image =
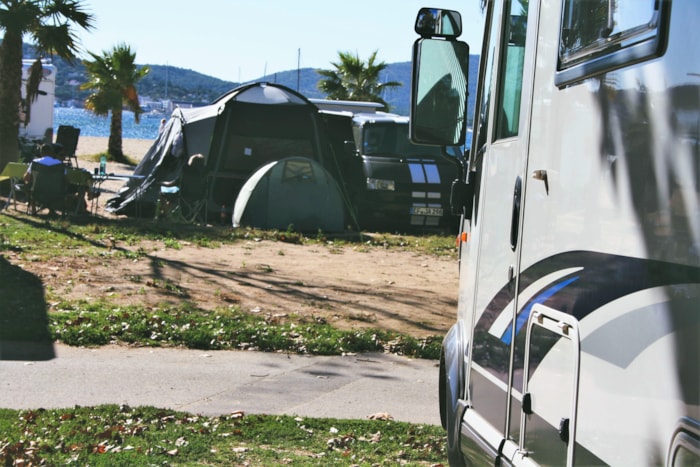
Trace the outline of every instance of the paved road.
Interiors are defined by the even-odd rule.
[[[87,406],[109,403],[155,406],[208,415],[226,414],[240,409],[247,413],[280,414],[337,418],[364,418],[376,413],[387,412],[396,420],[439,425],[438,400],[438,367],[435,361],[409,359],[392,355],[375,353],[340,357],[308,356],[239,351],[203,351],[179,349],[156,349],[109,346],[96,349],[79,349],[58,344],[53,347],[54,358],[43,360],[4,360],[0,352],[0,407],[17,409],[30,408],[60,408],[78,405]]]

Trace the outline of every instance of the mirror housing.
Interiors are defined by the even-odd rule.
[[[420,38],[415,43],[413,48],[410,120],[410,133],[412,141],[417,144],[444,146],[460,146],[464,144],[467,124],[468,71],[469,63],[469,48],[466,43],[453,40],[426,38]]]
[[[453,39],[461,35],[462,31],[462,24],[461,15],[455,11],[432,8],[421,8],[418,13],[414,29],[417,34],[424,38],[431,38],[440,37]]]

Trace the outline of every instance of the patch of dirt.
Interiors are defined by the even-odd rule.
[[[26,262],[21,267],[41,278],[45,288],[52,290],[54,296],[71,300],[106,298],[117,303],[151,306],[188,300],[205,309],[236,304],[248,312],[276,316],[293,315],[310,320],[324,320],[340,328],[376,327],[419,337],[444,334],[455,319],[457,293],[457,265],[454,259],[424,256],[412,253],[359,246],[305,245],[271,241],[250,241],[210,248],[184,243],[180,249],[165,247],[162,242],[142,242],[138,248],[116,243],[108,245],[108,253],[101,257],[57,257],[44,262]]]

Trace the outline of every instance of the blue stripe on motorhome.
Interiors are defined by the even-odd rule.
[[[552,256],[532,265],[520,274],[519,288],[522,292],[539,280],[553,273],[573,268],[578,268],[576,273],[563,279],[559,276],[554,284],[548,284],[531,300],[525,303],[519,317],[525,322],[534,303],[540,303],[571,315],[580,320],[609,303],[634,293],[652,288],[680,284],[700,284],[700,268],[686,265],[586,251],[573,251]],[[502,313],[512,313],[511,305],[513,298],[512,283],[505,285],[491,300],[476,324],[474,340],[474,360],[484,367],[501,367],[505,355],[509,354],[509,346],[514,336],[503,334],[490,340],[488,331]],[[505,382],[508,374],[494,369],[494,374]],[[516,323],[516,337],[522,328]],[[500,361],[488,363],[495,355]],[[512,330],[512,317],[507,327]],[[557,288],[556,283],[566,286]]]
[[[519,288],[524,290],[532,284],[549,274],[571,268],[582,268],[577,274],[579,280],[549,296],[546,302],[548,306],[572,315],[580,320],[607,303],[632,293],[654,287],[677,284],[700,283],[700,268],[678,264],[585,251],[575,251],[555,255],[532,265],[521,273]],[[502,312],[508,312],[505,308],[512,298],[511,284],[506,284],[492,299],[479,320],[479,327],[488,329]],[[549,284],[543,291],[553,286]]]
[[[529,318],[531,311],[535,304],[544,304],[559,291],[573,282],[579,279],[579,277],[573,277],[551,287],[540,294],[528,302],[528,303],[518,315],[516,320],[515,333],[518,334]],[[512,327],[509,326],[501,337],[501,341],[509,345],[512,339]]]

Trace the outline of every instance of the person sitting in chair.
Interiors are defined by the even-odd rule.
[[[193,222],[202,208],[206,209],[206,205],[201,204],[206,196],[206,170],[205,157],[201,154],[194,154],[189,159],[183,171],[180,187],[180,195],[183,201],[182,205],[183,213],[182,213],[189,222]]]
[[[201,154],[193,154],[189,159],[187,164],[183,170],[183,178],[200,178],[204,174],[205,168],[205,157]]]
[[[41,204],[47,203],[46,197],[52,197],[51,195],[41,196],[35,192],[35,188],[34,183],[36,178],[33,173],[33,170],[38,173],[47,170],[54,172],[53,178],[56,171],[61,170],[62,176],[65,177],[65,169],[62,170],[63,165],[63,161],[55,156],[55,147],[51,144],[42,144],[40,151],[40,156],[34,159],[29,165],[23,177],[24,182],[30,193],[29,200],[29,204],[33,215],[37,212],[36,206],[39,199],[43,198]],[[64,191],[63,179],[60,184],[52,183],[53,189],[56,193]],[[48,205],[50,215],[55,214],[53,209],[55,201]],[[49,169],[53,167],[57,170]]]
[[[57,149],[60,150],[60,145],[50,144],[46,143],[41,146],[41,153],[40,157],[33,159],[24,175],[24,182],[26,187],[31,187],[33,182],[32,171],[32,166],[36,164],[48,167],[64,164],[64,159],[57,157],[56,153]],[[75,202],[79,203],[77,211],[86,212],[87,201],[79,195],[84,192],[88,200],[95,196],[90,189],[83,186],[78,186],[68,183],[65,185],[66,195],[71,194],[76,196]],[[37,209],[32,202],[32,211],[35,215]],[[67,175],[67,168],[62,172]],[[51,214],[54,211],[50,209]]]
[[[33,159],[24,175],[24,182],[27,186],[31,185],[32,179],[31,171],[33,164],[37,164],[42,165],[47,167],[56,165],[63,164],[63,160],[59,159],[55,157],[55,149],[53,144],[46,143],[42,145],[40,151],[40,157]]]
[[[197,201],[202,201],[205,196],[206,184],[206,170],[205,157],[201,154],[194,154],[188,160],[182,170],[181,176],[178,179],[161,183],[161,194],[159,198],[156,215],[156,219],[162,217],[171,216],[173,212],[177,212],[180,217],[190,223],[198,213],[202,206],[195,206]]]

